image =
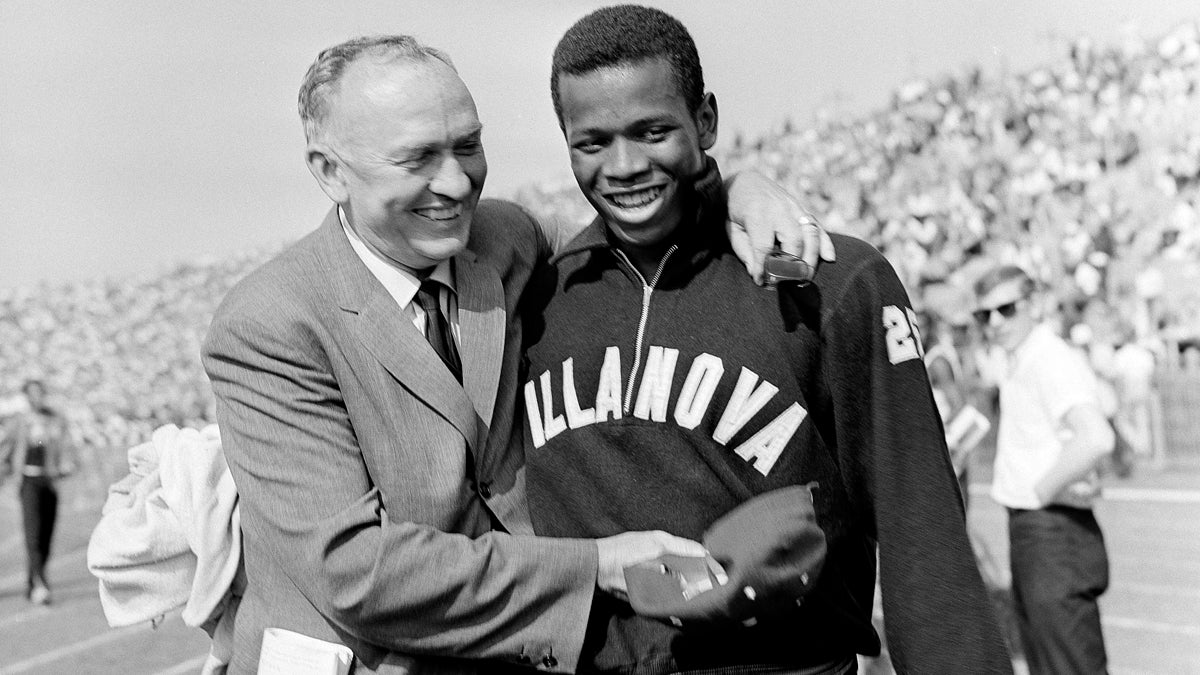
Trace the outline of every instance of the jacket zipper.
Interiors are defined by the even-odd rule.
[[[628,381],[623,408],[623,414],[627,415],[631,413],[632,403],[632,397],[636,374],[640,367],[641,350],[648,318],[651,296],[656,285],[662,274],[669,257],[677,250],[678,246],[673,244],[663,256],[654,275],[648,283],[638,270],[621,250],[613,248],[617,255],[634,273],[642,284],[642,306],[636,340],[635,357]]]

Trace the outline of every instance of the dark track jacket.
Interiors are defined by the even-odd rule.
[[[838,262],[821,266],[812,286],[771,290],[755,286],[727,244],[723,205],[713,199],[720,178],[713,165],[696,186],[696,222],[680,233],[653,279],[642,279],[597,220],[554,259],[552,268],[533,279],[522,302],[526,355],[521,378],[529,503],[536,533],[549,536],[603,537],[629,530],[660,529],[696,540],[721,515],[756,495],[788,485],[816,482],[816,516],[828,539],[828,556],[816,587],[794,610],[751,625],[676,626],[636,616],[627,605],[598,594],[595,598],[579,670],[650,673],[727,665],[776,664],[799,666],[823,663],[855,653],[875,654],[881,645],[870,623],[878,542],[889,650],[899,672],[1011,673],[1011,667],[965,533],[963,510],[925,371],[913,311],[893,268],[872,246],[851,237],[834,235]]]

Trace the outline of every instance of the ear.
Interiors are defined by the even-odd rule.
[[[316,141],[309,144],[306,149],[306,160],[310,171],[318,182],[321,188],[331,200],[339,204],[344,204],[348,202],[349,192],[344,174],[346,169],[342,164],[340,158],[332,152],[323,142]]]
[[[714,94],[707,92],[704,97],[694,116],[699,133],[699,140],[701,149],[707,151],[713,147],[717,139],[718,115],[717,102]]]

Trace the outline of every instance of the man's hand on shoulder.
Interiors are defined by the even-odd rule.
[[[756,170],[746,169],[726,180],[725,186],[729,210],[728,233],[733,250],[744,263],[756,283],[763,284],[765,259],[778,246],[783,252],[796,256],[815,269],[819,260],[832,262],[836,259],[833,242],[814,217],[790,194],[777,183]]]
[[[597,540],[598,556],[598,571],[597,586],[602,590],[623,599],[627,599],[624,572],[626,567],[654,560],[663,555],[675,555],[687,557],[701,557],[706,555],[706,551],[702,544],[661,531],[647,531],[643,532],[629,532]]]

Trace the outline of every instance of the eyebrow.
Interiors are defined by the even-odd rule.
[[[473,140],[481,138],[483,130],[483,124],[478,124],[470,131],[455,139],[458,143],[464,140]]]
[[[649,116],[637,119],[624,126],[623,129],[639,129],[647,127],[668,125],[671,126],[678,126],[678,122],[675,118],[668,115],[658,115],[656,116]],[[610,132],[606,129],[595,127],[587,127],[574,130],[572,135],[609,135]]]
[[[402,145],[394,147],[389,155],[393,157],[410,155],[422,153],[427,151],[440,149],[444,145],[438,142],[413,145]],[[448,147],[454,147],[466,141],[477,140],[481,140],[483,129],[482,124],[478,124],[469,131],[452,139]]]

